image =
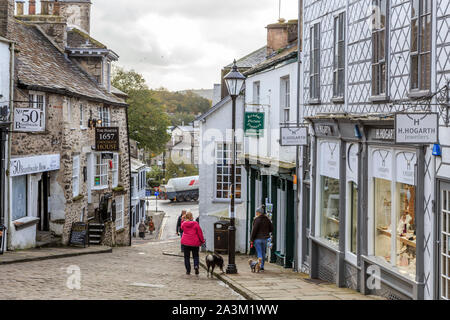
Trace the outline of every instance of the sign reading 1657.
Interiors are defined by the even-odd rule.
[[[44,129],[43,122],[41,118],[43,112],[39,109],[33,108],[14,108],[14,131],[43,131]]]

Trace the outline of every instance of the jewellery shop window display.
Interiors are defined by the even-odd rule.
[[[319,177],[317,188],[319,215],[318,223],[320,224],[316,230],[320,230],[320,237],[328,241],[337,247],[339,243],[340,205],[340,183],[339,179],[340,157],[340,143],[336,141],[319,141],[318,155],[320,159],[318,178]]]
[[[373,148],[370,152],[372,190],[371,195],[371,213],[373,221],[372,253],[375,257],[390,265],[402,274],[414,280],[416,273],[416,222],[415,202],[416,196],[415,167],[417,159],[415,151],[409,150],[400,150],[384,148]]]

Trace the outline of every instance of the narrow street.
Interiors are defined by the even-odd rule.
[[[132,247],[122,247],[114,248],[112,254],[87,255],[76,257],[15,264],[0,266],[0,283],[9,289],[3,293],[2,299],[76,300],[95,299],[105,300],[116,299],[125,300],[129,299],[148,300],[158,299],[179,300],[206,299],[204,300],[244,299],[218,280],[206,278],[206,273],[202,268],[200,276],[186,276],[183,262],[183,258],[163,255],[164,251],[178,252],[179,242],[175,236],[176,219],[180,208],[187,208],[193,211],[195,216],[196,205],[161,203],[161,209],[168,212],[162,237],[164,241],[135,241]],[[80,273],[80,285],[79,290],[75,286],[71,285],[74,273],[79,267]]]

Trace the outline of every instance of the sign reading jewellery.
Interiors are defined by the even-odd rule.
[[[304,146],[308,145],[308,129],[305,127],[293,127],[291,128],[287,127],[283,127],[285,128],[281,128],[280,141],[280,145],[283,146]]]
[[[263,137],[264,135],[264,128],[265,114],[261,112],[246,112],[245,115],[244,123],[244,127],[245,135],[248,136]]]
[[[42,155],[29,157],[19,158],[12,158],[10,162],[10,176],[12,177],[19,176],[44,172],[58,170],[60,169],[60,154],[54,154],[52,155]]]
[[[395,137],[396,143],[425,144],[434,144],[439,142],[438,132],[439,133],[438,121],[439,117],[438,113],[398,113],[395,117]]]
[[[119,151],[119,128],[115,127],[97,127],[96,130],[95,139],[96,151]]]

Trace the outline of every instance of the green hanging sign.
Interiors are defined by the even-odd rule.
[[[261,137],[265,136],[264,135],[264,130],[265,114],[262,112],[246,112],[245,114],[244,127],[244,131],[246,136]]]

